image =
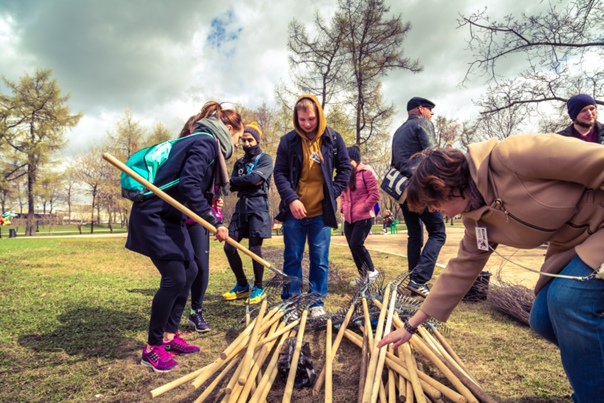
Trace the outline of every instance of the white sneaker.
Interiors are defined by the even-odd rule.
[[[361,284],[362,282],[362,281],[361,277],[358,277],[356,278],[350,282],[350,285],[357,286]]]
[[[370,284],[374,282],[378,277],[379,276],[379,272],[378,271],[374,269],[373,271],[368,272],[367,278],[367,282]]]
[[[324,310],[323,306],[316,306],[309,309],[309,316],[314,318],[322,316],[326,314]]]

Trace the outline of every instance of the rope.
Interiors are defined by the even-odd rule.
[[[489,244],[489,249],[501,258],[508,262],[517,266],[525,270],[529,271],[545,276],[561,278],[570,279],[580,281],[587,281],[593,279],[593,278],[604,279],[604,270],[603,272],[604,262],[597,270],[591,271],[593,272],[586,276],[572,276],[543,272],[527,267],[515,262],[499,253],[493,248]]]

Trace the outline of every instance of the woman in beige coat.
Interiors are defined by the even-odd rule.
[[[378,344],[379,348],[392,342],[395,348],[409,339],[419,325],[431,318],[446,321],[454,308],[471,287],[498,243],[527,250],[548,242],[548,249],[535,290],[536,297],[531,313],[531,327],[544,338],[559,346],[564,369],[574,390],[573,402],[601,402],[604,390],[604,280],[598,272],[604,261],[604,147],[557,135],[515,135],[502,141],[495,139],[470,145],[466,154],[454,149],[438,149],[424,152],[419,158],[420,162],[408,185],[408,205],[417,211],[427,208],[440,211],[447,216],[461,215],[466,229],[456,258],[450,260],[418,312],[405,323],[405,327],[389,334]]]

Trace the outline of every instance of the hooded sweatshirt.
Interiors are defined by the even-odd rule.
[[[321,151],[321,146],[322,138],[326,128],[326,120],[321,105],[315,96],[311,95],[302,95],[296,103],[305,98],[310,100],[314,103],[317,120],[316,136],[312,139],[309,139],[306,133],[300,126],[298,122],[298,110],[294,108],[293,120],[295,131],[301,139],[303,153],[301,174],[296,191],[306,209],[308,218],[320,216],[323,212],[322,207],[322,202],[324,198],[324,178],[322,173],[321,164],[324,160]]]

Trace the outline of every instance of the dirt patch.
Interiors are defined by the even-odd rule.
[[[486,264],[485,269],[489,271],[494,275],[501,269],[501,277],[505,282],[524,285],[530,288],[534,286],[540,276],[536,273],[528,271],[504,259],[509,259],[513,262],[538,271],[543,263],[546,247],[523,250],[500,245],[496,250],[503,258],[494,253]],[[368,237],[365,244],[368,250],[406,256],[407,240],[407,232],[400,232],[396,234],[373,234]],[[447,240],[440,253],[437,262],[443,268],[450,259],[457,255],[458,247],[465,229],[461,226],[447,226]],[[347,245],[345,237],[335,235],[332,239],[332,244]],[[424,238],[427,239],[427,233]]]

